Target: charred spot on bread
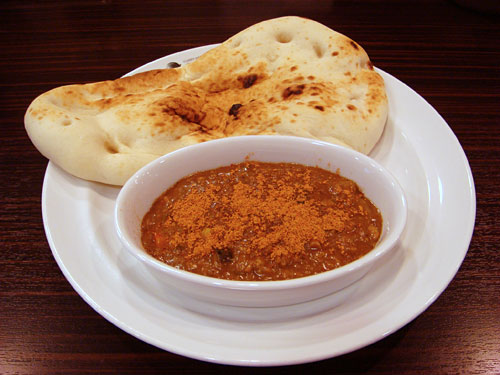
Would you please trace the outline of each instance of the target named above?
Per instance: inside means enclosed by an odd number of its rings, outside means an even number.
[[[257,74],[251,74],[246,76],[240,77],[238,79],[242,84],[244,88],[248,88],[254,85],[258,78]]]
[[[205,113],[200,113],[191,108],[179,106],[180,107],[166,107],[162,109],[162,112],[168,114],[176,116],[187,122],[199,124],[205,116]]]
[[[287,87],[282,93],[283,100],[284,99],[288,99],[290,96],[295,95],[299,95],[303,93],[305,86],[304,84],[298,84],[300,85],[295,85]]]
[[[229,111],[229,115],[233,116],[237,118],[239,109],[242,107],[242,104],[237,103],[232,105]]]

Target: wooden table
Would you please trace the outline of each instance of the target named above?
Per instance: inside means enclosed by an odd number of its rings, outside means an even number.
[[[450,1],[212,1],[138,1],[89,0],[85,1],[3,1],[0,5],[0,101],[2,129],[0,203],[1,220],[0,283],[0,374],[175,373],[249,373],[255,371],[283,373],[293,370],[328,373],[415,374],[500,374],[500,214],[500,21],[492,1],[490,9],[482,12],[469,9]],[[292,14],[314,19],[353,38],[366,49],[375,65],[403,81],[417,91],[442,115],[458,138],[470,162],[477,192],[477,211],[475,231],[466,257],[457,275],[442,295],[422,314],[397,332],[367,347],[339,357],[289,368],[249,369],[212,364],[172,354],[145,343],[122,331],[95,312],[72,288],[56,264],[45,237],[41,214],[41,193],[47,160],[33,147],[24,130],[23,115],[30,102],[39,94],[59,85],[116,78],[142,64],[174,52],[197,46],[220,42],[247,26],[265,19]]]

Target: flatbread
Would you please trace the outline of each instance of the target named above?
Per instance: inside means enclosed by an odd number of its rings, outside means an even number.
[[[241,135],[274,134],[309,137],[347,146],[368,154],[381,136],[387,117],[387,100],[383,79],[373,68],[368,56],[359,44],[315,21],[297,17],[283,17],[262,22],[245,29],[191,63],[172,69],[154,70],[110,81],[58,87],[41,95],[32,102],[25,115],[25,126],[31,140],[42,154],[71,174],[84,179],[120,186],[142,166],[162,155],[185,146],[217,138]]]

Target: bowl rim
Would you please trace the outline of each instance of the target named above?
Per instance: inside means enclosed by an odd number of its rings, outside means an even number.
[[[375,160],[364,154],[344,146],[320,140],[302,137],[282,135],[244,135],[211,140],[201,143],[190,145],[163,155],[142,167],[127,180],[120,190],[115,202],[114,215],[114,225],[117,235],[127,251],[150,267],[182,280],[203,285],[225,289],[252,290],[257,291],[291,289],[331,281],[373,263],[380,258],[396,245],[405,228],[408,214],[407,200],[403,189],[392,173]],[[386,236],[369,252],[352,262],[337,268],[316,274],[292,279],[261,281],[245,281],[222,279],[198,274],[171,266],[151,256],[143,249],[133,245],[128,236],[121,226],[121,208],[127,192],[140,176],[145,176],[147,171],[169,163],[163,163],[167,159],[180,156],[185,153],[189,154],[193,149],[214,147],[229,142],[250,142],[258,138],[259,142],[265,140],[284,142],[290,142],[290,147],[296,143],[307,143],[318,146],[330,148],[334,152],[346,153],[359,163],[360,162],[382,174],[387,182],[397,194],[397,205],[400,218],[390,227]],[[259,160],[258,157],[249,160]]]

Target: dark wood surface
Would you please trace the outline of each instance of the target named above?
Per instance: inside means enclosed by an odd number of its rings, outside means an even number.
[[[450,1],[190,1],[128,1],[108,0],[66,1],[18,1],[0,1],[0,107],[1,111],[0,256],[0,374],[96,374],[201,373],[287,373],[294,370],[317,373],[418,374],[500,374],[500,369],[500,58],[500,18],[494,13],[495,2],[485,2],[491,9],[481,13]],[[477,213],[475,231],[464,263],[447,289],[426,311],[406,326],[383,340],[352,353],[320,362],[281,368],[239,368],[206,363],[162,351],[127,334],[104,319],[82,300],[66,280],[54,260],[46,240],[41,215],[41,190],[47,162],[31,144],[24,130],[23,115],[30,102],[39,94],[59,85],[115,78],[149,61],[186,48],[220,42],[247,26],[262,20],[284,15],[297,15],[311,18],[351,37],[366,49],[375,65],[402,80],[418,92],[441,113],[461,142],[472,168],[477,192]]]

